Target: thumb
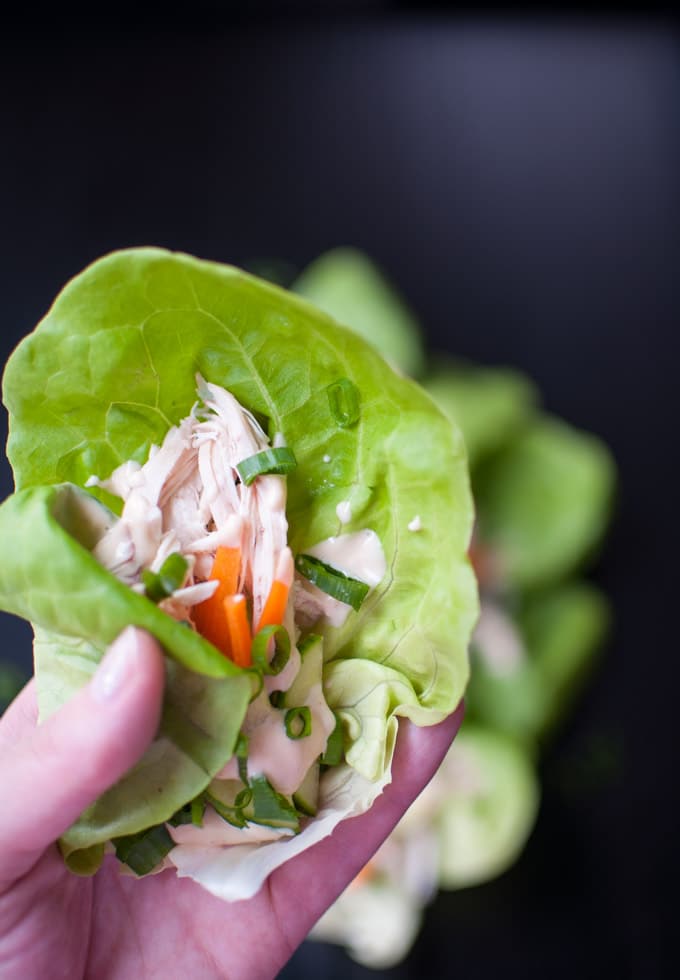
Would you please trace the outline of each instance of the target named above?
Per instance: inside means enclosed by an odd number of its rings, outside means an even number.
[[[110,647],[91,681],[58,711],[0,756],[0,786],[3,790],[0,811],[0,887],[5,886],[30,869],[46,847],[56,840],[98,796],[117,781],[139,758],[151,740],[158,726],[164,680],[164,663],[158,644],[148,635],[131,627],[123,631]]]

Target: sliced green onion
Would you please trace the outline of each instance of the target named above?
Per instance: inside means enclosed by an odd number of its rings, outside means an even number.
[[[147,874],[159,865],[176,844],[163,823],[136,834],[119,837],[112,840],[118,859],[129,867],[139,876]]]
[[[285,715],[284,721],[286,733],[289,738],[296,740],[310,735],[312,730],[312,722],[310,709],[306,706],[302,706],[289,709]]]
[[[175,827],[181,825],[192,824],[196,826],[202,826],[206,803],[203,795],[199,795],[189,803],[186,804],[180,809],[169,819],[168,823]]]
[[[146,596],[152,601],[157,603],[166,598],[182,586],[188,567],[188,562],[178,551],[166,557],[158,573],[145,569],[142,573],[142,581],[144,585]]]
[[[351,606],[356,610],[359,609],[369,590],[369,586],[365,583],[350,577],[341,571],[310,555],[300,553],[295,560],[295,568],[314,585],[332,597]]]
[[[234,802],[235,809],[242,809],[250,804],[252,800],[253,794],[252,790],[248,785],[236,795]]]
[[[270,703],[272,707],[277,708],[281,707],[285,692],[278,690],[270,693],[269,698]]]
[[[248,819],[255,823],[275,827],[288,827],[297,833],[299,829],[299,819],[296,809],[289,799],[275,790],[264,776],[257,776],[252,781],[251,785],[253,796],[248,813]]]
[[[271,675],[276,675],[280,673],[289,661],[290,655],[290,637],[285,627],[278,625],[270,625],[264,627],[256,633],[253,639],[251,649],[251,656],[253,664],[264,674]],[[270,662],[268,659],[268,648],[272,637],[274,641],[274,654]]]
[[[258,697],[262,690],[264,685],[263,676],[263,672],[257,665],[246,669],[253,679],[253,689],[250,698],[250,703]]]
[[[244,828],[247,824],[247,820],[239,808],[227,806],[211,794],[206,792],[206,798],[217,814],[223,819],[231,825],[240,829]]]
[[[296,468],[297,462],[293,451],[286,446],[268,448],[237,463],[236,468],[243,483],[250,485],[258,476],[266,474],[287,474]]]
[[[186,804],[172,815],[168,821],[171,826],[175,827],[191,823],[192,822],[191,809],[191,804]]]
[[[338,765],[342,762],[344,751],[344,741],[341,720],[336,713],[336,724],[334,729],[328,737],[326,748],[321,758],[321,764],[328,766],[333,766]]]
[[[206,805],[206,800],[201,796],[191,801],[190,809],[191,817],[191,823],[195,826],[201,827],[203,825],[203,821]]]
[[[343,428],[350,427],[358,421],[360,416],[360,397],[358,387],[349,378],[342,378],[328,386],[327,391],[331,413],[337,424]]]
[[[247,759],[248,755],[248,749],[249,745],[247,736],[240,731],[234,751],[237,758],[239,777],[244,784],[248,787]]]

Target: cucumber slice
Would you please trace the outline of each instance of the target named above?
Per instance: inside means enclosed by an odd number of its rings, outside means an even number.
[[[309,816],[313,816],[317,815],[318,805],[320,765],[317,760],[311,766],[298,790],[293,793],[293,801],[297,809],[302,813]]]

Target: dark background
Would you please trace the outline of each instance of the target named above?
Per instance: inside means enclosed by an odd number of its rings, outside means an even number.
[[[423,319],[430,344],[483,362],[512,364],[534,376],[549,409],[605,438],[620,468],[620,500],[612,534],[594,576],[614,602],[616,622],[599,675],[543,763],[544,800],[537,830],[518,866],[489,886],[441,896],[430,910],[416,949],[391,978],[454,975],[464,979],[671,976],[670,945],[663,946],[673,911],[676,823],[677,607],[677,413],[675,409],[680,237],[680,36],[665,16],[451,16],[445,8],[383,3],[255,3],[244,11],[199,1],[182,10],[150,5],[143,15],[132,5],[100,6],[96,21],[54,9],[46,16],[32,8],[0,30],[0,361],[39,319],[64,281],[97,256],[118,246],[158,244],[237,264],[275,255],[299,267],[337,243],[358,245],[379,261]],[[297,954],[284,977],[372,977],[336,950],[309,945]],[[31,661],[28,629],[3,616],[3,652],[26,666]],[[2,496],[12,488],[9,467],[2,463]]]

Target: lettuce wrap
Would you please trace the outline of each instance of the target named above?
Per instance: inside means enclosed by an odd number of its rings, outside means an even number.
[[[0,506],[0,607],[32,621],[40,717],[45,719],[88,680],[109,644],[128,623],[144,628],[159,640],[166,654],[167,679],[160,731],[140,762],[86,811],[60,842],[72,870],[92,874],[110,848],[139,875],[171,864],[225,900],[253,895],[272,869],[332,831],[338,821],[367,809],[389,780],[398,716],[422,725],[435,724],[457,707],[468,677],[467,646],[477,613],[476,587],[467,554],[473,517],[463,438],[418,386],[394,372],[372,347],[303,300],[231,267],[148,248],[116,252],[96,262],[66,286],[43,321],[15,350],[4,373],[3,396],[10,416],[8,449],[17,491]],[[211,630],[200,632],[192,608],[177,615],[177,601],[198,585],[203,603],[213,601],[216,577],[195,572],[206,556],[183,553],[180,503],[195,471],[176,494],[164,483],[165,504],[136,516],[135,531],[157,522],[163,542],[151,561],[105,560],[109,542],[120,559],[121,535],[129,529],[135,481],[155,469],[179,439],[174,474],[207,426],[223,424],[230,404],[256,451],[229,457],[230,487],[243,500],[252,481],[269,481],[285,504],[285,540],[276,554],[295,556],[285,617],[262,635],[264,612],[278,571],[257,591],[255,566],[239,575],[241,606],[255,637],[243,660],[220,647]],[[285,714],[287,735],[304,744],[321,690],[326,721],[319,753],[297,792],[278,787],[275,761],[265,774],[252,766],[253,712]],[[371,535],[385,562],[377,581],[357,571],[350,553],[355,540]],[[248,474],[233,467],[264,458],[269,467]],[[204,535],[224,533],[212,510]],[[329,592],[340,614],[323,604]],[[285,476],[275,465],[286,455]],[[307,595],[300,615],[298,593]]]

